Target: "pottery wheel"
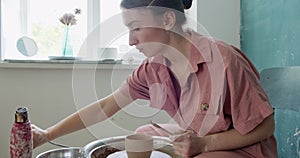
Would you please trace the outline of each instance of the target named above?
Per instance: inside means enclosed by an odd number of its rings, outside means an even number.
[[[111,154],[106,158],[127,158],[127,155],[125,150],[121,151],[115,152]],[[158,151],[152,151],[151,156],[151,158],[171,158],[171,156],[165,153]]]

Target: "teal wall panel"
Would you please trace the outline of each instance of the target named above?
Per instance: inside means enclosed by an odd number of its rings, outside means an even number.
[[[240,32],[241,40],[241,48],[247,55],[259,71],[261,71],[265,68],[274,67],[300,66],[300,0],[241,0],[241,28]],[[275,133],[278,143],[278,150],[279,158],[300,158],[300,146],[299,129],[300,125],[299,120],[299,112],[287,111],[283,111],[276,109],[275,114]],[[280,87],[273,93],[279,96],[274,99],[268,92],[273,107],[278,106],[286,107],[288,105],[300,108],[299,107],[299,93],[292,93],[291,89],[285,89],[279,86],[287,85],[290,87],[295,87],[299,85],[299,71],[291,73],[289,77],[284,73],[280,74],[280,77],[288,77],[282,80],[276,78],[275,82],[268,81],[271,87]],[[274,102],[277,98],[283,102],[281,105],[276,105]],[[293,97],[298,100],[292,102],[286,97]],[[291,78],[295,80],[295,83],[291,82]],[[270,79],[271,77],[266,78]],[[277,82],[282,81],[281,83]]]
[[[241,48],[252,61],[259,71],[267,67],[292,66],[300,65],[300,4],[300,0],[241,0]]]

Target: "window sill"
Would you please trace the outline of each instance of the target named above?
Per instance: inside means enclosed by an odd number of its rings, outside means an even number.
[[[10,60],[8,61],[1,61],[0,64],[0,68],[14,68],[35,69],[129,69],[131,70],[137,68],[139,64],[134,63],[134,64],[114,63],[105,63],[97,61],[83,61],[63,60]]]

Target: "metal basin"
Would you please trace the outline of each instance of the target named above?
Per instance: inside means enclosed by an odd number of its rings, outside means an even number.
[[[72,147],[68,148],[62,148],[50,150],[42,153],[37,156],[36,158],[85,158],[84,154],[84,150],[83,152],[82,148],[78,147]]]
[[[83,147],[78,147],[62,148],[50,150],[40,154],[35,158],[105,158],[109,155],[117,151],[121,151],[124,150],[125,146],[125,137],[127,136],[119,136],[117,137],[113,137],[97,140],[90,143]],[[169,155],[173,158],[179,158],[179,156],[175,154],[170,141],[169,139],[165,137],[153,136],[154,144],[154,150],[160,151],[165,153]]]

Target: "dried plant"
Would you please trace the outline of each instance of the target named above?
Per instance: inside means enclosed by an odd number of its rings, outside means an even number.
[[[77,19],[76,19],[74,14],[73,13],[66,13],[60,18],[59,17],[59,21],[63,24],[68,26],[75,25],[76,25]],[[76,8],[74,12],[75,12],[75,14],[81,14],[81,10],[77,8]]]

